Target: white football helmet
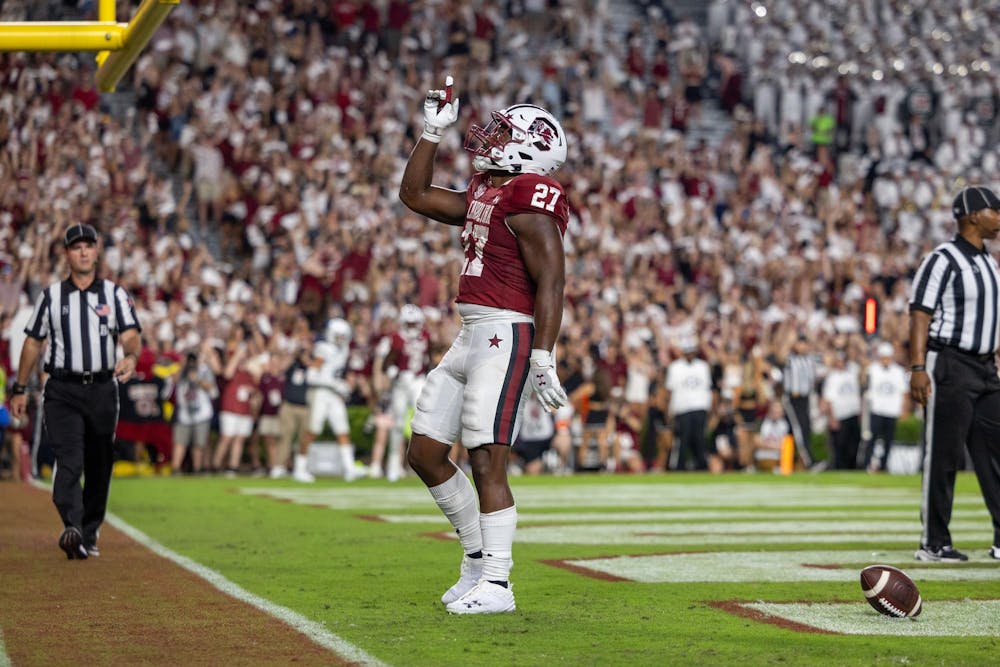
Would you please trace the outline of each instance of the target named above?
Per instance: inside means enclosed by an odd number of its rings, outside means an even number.
[[[425,318],[424,314],[421,308],[413,304],[406,304],[400,309],[399,316],[399,321],[405,325],[423,325]]]
[[[326,325],[323,337],[325,341],[341,347],[347,346],[350,342],[352,337],[352,327],[347,321],[341,318],[335,318],[329,320]]]
[[[466,140],[465,149],[473,155],[473,168],[479,171],[500,171],[517,174],[526,173],[546,175],[558,169],[567,158],[566,136],[558,120],[546,110],[535,105],[519,104],[491,113],[492,120],[485,128],[475,125],[470,128]]]

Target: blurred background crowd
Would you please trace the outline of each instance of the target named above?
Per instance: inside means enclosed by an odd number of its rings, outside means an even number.
[[[571,202],[565,312],[558,356],[575,409],[552,419],[530,406],[520,465],[530,472],[572,470],[755,469],[786,430],[788,358],[797,344],[816,365],[809,422],[822,443],[853,416],[862,417],[854,457],[827,446],[799,458],[799,465],[880,468],[864,420],[868,370],[886,350],[905,367],[909,282],[921,256],[956,232],[949,203],[965,182],[998,188],[998,66],[991,26],[1000,25],[1000,2],[973,0],[692,1],[560,0],[416,1],[188,0],[175,9],[113,95],[96,92],[92,55],[0,53],[0,313],[5,374],[16,368],[25,321],[41,288],[65,274],[59,239],[68,223],[89,222],[103,235],[104,273],[132,293],[143,328],[142,376],[159,379],[150,414],[123,415],[122,442],[154,442],[153,462],[170,463],[170,404],[180,371],[192,358],[217,383],[213,411],[235,371],[278,378],[334,317],[346,318],[353,330],[348,399],[359,415],[380,415],[387,387],[374,373],[378,341],[398,328],[398,313],[408,303],[422,309],[432,361],[448,347],[459,325],[453,304],[462,257],[456,230],[409,214],[396,197],[402,168],[417,136],[423,95],[451,72],[461,104],[460,130],[444,138],[438,154],[435,183],[463,190],[471,171],[461,132],[512,102],[537,102],[559,117],[569,137],[570,158],[557,174]],[[673,439],[683,386],[669,388],[668,367],[689,357],[706,361],[712,383],[700,443],[683,447]],[[94,19],[95,2],[51,1],[0,4],[0,20]],[[243,471],[277,467],[254,435],[240,463]],[[7,430],[6,467],[29,445],[38,429]],[[870,297],[878,304],[877,328],[864,331],[863,306]],[[858,381],[826,388],[828,377],[844,370]],[[251,404],[256,415],[266,401],[264,390]],[[371,455],[356,442],[359,465]],[[135,9],[119,1],[120,18]]]

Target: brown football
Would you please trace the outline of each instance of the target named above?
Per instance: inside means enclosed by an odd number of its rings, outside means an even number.
[[[861,587],[867,600],[872,607],[882,614],[895,618],[916,617],[922,611],[922,600],[917,586],[907,574],[898,568],[886,565],[873,565],[863,569],[860,574]]]

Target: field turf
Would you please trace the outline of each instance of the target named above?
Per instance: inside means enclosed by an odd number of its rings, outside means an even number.
[[[919,477],[825,472],[792,475],[591,475],[512,479],[520,517],[512,576],[518,609],[510,615],[451,617],[438,600],[456,578],[461,548],[424,487],[415,478],[399,482],[322,480],[313,486],[260,479],[181,478],[115,479],[109,507],[114,516],[167,548],[217,572],[258,597],[297,612],[385,665],[543,665],[788,664],[792,665],[987,664],[995,660],[1000,643],[1000,563],[985,558],[993,532],[973,475],[959,475],[952,528],[955,545],[970,554],[970,562],[960,565],[920,564],[911,559],[919,538]],[[916,580],[924,599],[924,613],[914,621],[880,617],[865,603],[857,577],[861,567],[878,562],[900,566]]]

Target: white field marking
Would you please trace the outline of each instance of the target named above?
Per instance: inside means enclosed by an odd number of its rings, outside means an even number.
[[[783,510],[779,514],[772,510],[690,510],[639,512],[536,512],[518,510],[518,526],[530,523],[545,524],[566,524],[595,522],[668,521],[724,521],[822,519],[829,521],[848,521],[863,518],[870,521],[891,520],[915,520],[917,508],[905,510],[872,510],[868,511],[850,510],[837,511]],[[447,522],[441,513],[427,514],[378,514],[377,518],[388,523],[439,523]],[[989,518],[988,510],[958,509],[953,513],[953,518]]]
[[[116,516],[108,514],[107,522],[143,546],[205,580],[218,590],[259,610],[286,624],[321,646],[330,650],[345,660],[355,664],[383,667],[384,663],[342,638],[326,629],[322,624],[312,620],[293,610],[268,600],[250,592],[228,579],[220,573],[166,547]]]
[[[776,521],[767,533],[742,532],[736,523],[714,527],[688,525],[685,532],[674,532],[662,524],[599,524],[564,526],[518,526],[516,540],[520,543],[550,544],[665,545],[669,546],[692,545],[745,545],[815,543],[834,544],[857,542],[877,544],[893,542],[916,544],[919,540],[919,529],[888,534],[878,523],[870,525],[861,530],[840,532],[836,524],[827,523],[818,528],[821,532],[801,533],[783,531]],[[952,531],[954,542],[963,544],[974,543],[989,544],[993,535],[987,522],[974,531]]]
[[[0,630],[0,667],[11,667],[12,664],[10,660],[9,656],[6,651],[2,630]]]
[[[884,551],[860,550],[811,550],[684,553],[568,560],[564,564],[640,583],[700,583],[817,582],[856,582],[860,588],[859,574],[863,567],[871,563],[893,564],[904,570],[918,584],[923,581],[995,581],[1000,575],[1000,569],[983,554],[972,554],[968,565],[958,566],[915,562],[912,549]]]
[[[771,507],[775,508],[820,509],[895,505],[904,508],[919,508],[920,496],[919,489],[889,488],[868,488],[849,486],[817,486],[809,484],[761,484],[715,483],[695,484],[655,483],[589,484],[549,486],[520,486],[512,479],[515,500],[524,508],[565,507],[574,508],[601,507],[680,508],[689,507],[706,508],[733,507],[747,509]],[[387,488],[383,485],[358,487],[337,486],[333,487],[293,487],[271,486],[241,487],[238,492],[249,495],[266,496],[302,504],[325,506],[334,509],[391,510],[429,508],[435,507],[429,492],[421,487],[401,487]],[[980,494],[956,494],[955,508],[967,506],[977,509],[984,506]]]
[[[906,521],[880,521],[857,517],[850,521],[813,521],[785,520],[782,515],[776,515],[773,519],[765,521],[747,521],[735,520],[711,522],[596,524],[585,526],[565,526],[566,530],[598,526],[602,530],[637,534],[650,533],[656,535],[685,535],[689,536],[794,534],[798,533],[817,532],[833,534],[854,533],[866,534],[920,532],[920,520]],[[970,520],[951,521],[950,525],[952,531],[972,531],[990,528],[989,522]],[[543,526],[528,527],[528,530],[544,531],[549,528]],[[555,530],[564,530],[563,526],[554,526]]]
[[[220,573],[174,551],[163,545],[115,515],[107,513],[105,521],[143,546],[201,578],[223,593],[252,606],[286,624],[321,646],[330,650],[340,657],[353,663],[375,667],[389,667],[386,664],[330,631],[322,625],[288,608],[265,599],[250,592],[228,579]],[[51,484],[33,479],[32,485],[42,489],[51,490]]]
[[[967,600],[925,601],[921,614],[914,618],[892,618],[881,615],[866,604],[824,603],[742,603],[742,607],[754,610],[775,618],[800,623],[822,630],[845,634],[860,635],[997,637],[1000,633],[1000,600]]]
[[[907,533],[912,536],[920,533],[921,525],[918,520],[906,521],[880,520],[874,517],[856,515],[850,520],[827,520],[805,521],[789,519],[783,514],[766,521],[747,521],[738,516],[722,521],[683,522],[669,523],[628,523],[628,517],[615,522],[615,517],[597,516],[593,519],[602,519],[602,524],[580,524],[568,519],[564,522],[557,522],[524,520],[519,513],[518,520],[518,535],[523,530],[551,530],[562,533],[592,529],[610,534],[620,533],[657,536],[681,535],[690,536],[737,535],[746,534],[758,535],[822,532],[838,535],[845,533],[880,534]],[[449,525],[444,515],[395,515],[387,520],[392,523],[432,523],[444,526]],[[950,527],[953,532],[974,531],[990,524],[981,520],[952,520]]]

